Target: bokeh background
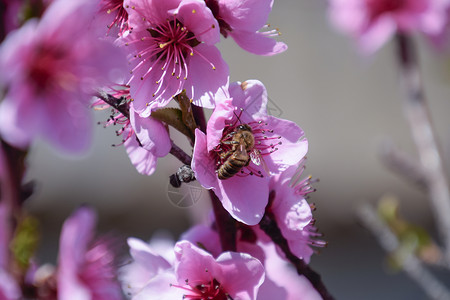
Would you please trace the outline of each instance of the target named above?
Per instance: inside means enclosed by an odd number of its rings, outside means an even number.
[[[231,70],[231,80],[259,79],[267,86],[273,115],[297,122],[304,130],[309,141],[307,173],[321,179],[315,186],[319,190],[310,198],[316,205],[316,224],[330,245],[312,258],[312,267],[318,271],[331,292],[338,299],[422,299],[426,297],[419,288],[402,273],[396,273],[386,268],[386,256],[372,235],[358,224],[354,209],[361,203],[367,201],[373,203],[388,193],[395,195],[401,200],[401,214],[435,233],[432,214],[425,194],[385,168],[379,160],[380,147],[386,139],[413,156],[417,156],[401,106],[403,94],[398,76],[394,43],[389,43],[372,57],[364,57],[356,51],[353,41],[334,30],[327,19],[326,2],[317,0],[277,0],[269,20],[271,26],[279,28],[282,33],[281,40],[289,45],[288,51],[276,57],[257,57],[242,50],[231,40],[224,40],[218,45]],[[98,209],[100,232],[114,232],[123,238],[135,236],[148,240],[157,230],[164,229],[176,238],[193,223],[204,218],[208,211],[208,200],[205,192],[194,188],[184,190],[195,194],[196,204],[187,209],[173,204],[178,192],[168,188],[168,178],[181,164],[174,158],[169,156],[159,161],[157,172],[151,177],[139,175],[131,164],[123,148],[110,146],[121,142],[112,128],[105,129],[100,125],[95,127],[95,138],[91,150],[81,157],[70,157],[62,155],[43,142],[36,143],[29,156],[27,180],[36,180],[38,190],[26,207],[41,220],[43,235],[39,256],[43,262],[52,262],[56,257],[60,227],[64,219],[80,204],[87,203]],[[449,56],[430,47],[424,38],[419,36],[415,40],[419,47],[421,68],[432,117],[440,140],[447,166],[450,154],[450,71]],[[107,113],[93,112],[96,121],[106,120]]]

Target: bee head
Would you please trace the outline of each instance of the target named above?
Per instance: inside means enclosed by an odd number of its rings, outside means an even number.
[[[252,132],[252,130],[250,126],[246,124],[242,124],[238,126],[237,129],[239,130],[243,130]]]

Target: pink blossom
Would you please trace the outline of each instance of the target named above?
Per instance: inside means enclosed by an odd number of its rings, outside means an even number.
[[[256,300],[271,300],[276,299],[297,300],[301,294],[301,299],[305,299],[309,300],[316,299],[321,299],[317,292],[306,278],[298,275],[293,267],[282,257],[279,254],[274,243],[256,226],[241,226],[238,231],[238,235],[236,247],[239,252],[247,253],[264,263],[266,273],[266,277],[258,292]],[[211,253],[216,257],[221,254],[219,235],[211,226],[197,225],[192,228],[182,235],[182,238],[190,241],[191,243],[200,245]]]
[[[309,183],[310,177],[302,180],[300,178],[304,169],[304,165],[302,163],[298,172],[297,166],[292,166],[280,174],[271,178],[270,185],[270,189],[274,196],[271,206],[268,209],[273,216],[283,236],[287,241],[291,252],[298,257],[309,263],[311,255],[314,253],[312,246],[321,247],[325,246],[325,242],[314,239],[321,235],[317,233],[313,223],[311,208],[305,198],[306,195],[313,191]]]
[[[259,287],[264,280],[264,269],[259,261],[247,254],[231,252],[224,252],[216,259],[210,254],[187,241],[178,242],[174,247],[175,261],[171,263],[152,251],[150,246],[136,239],[129,239],[130,252],[134,260],[133,267],[128,267],[126,279],[136,278],[136,286],[134,281],[124,282],[124,284],[131,286],[136,293],[132,293],[132,300],[149,299],[227,299],[229,298],[246,300],[255,299]]]
[[[70,218],[65,221],[61,233],[57,275],[58,300],[107,300],[122,299],[122,295],[116,277],[114,266],[114,256],[110,248],[110,244],[104,240],[95,242],[93,239],[96,216],[93,210],[86,207],[82,207],[75,212]]]
[[[0,135],[9,143],[20,148],[26,148],[36,136],[43,136],[53,144],[67,151],[80,151],[86,149],[91,139],[91,120],[88,105],[95,88],[113,78],[113,71],[120,67],[124,61],[119,49],[108,43],[97,39],[88,29],[90,23],[96,10],[96,2],[87,0],[73,1],[60,1],[52,2],[40,21],[30,20],[18,30],[9,35],[0,48],[0,69],[9,71],[0,73],[0,84],[6,88],[7,92],[0,106]]]
[[[232,98],[218,104],[207,124],[207,135],[197,129],[194,148],[192,168],[198,180],[204,188],[213,189],[225,209],[237,220],[249,225],[257,224],[263,216],[268,201],[270,173],[277,174],[291,165],[297,164],[306,154],[308,145],[303,132],[294,122],[277,118],[267,114],[267,93],[263,84],[256,80],[250,80],[243,83],[238,82],[231,85],[229,91]],[[226,161],[225,154],[232,150],[232,139],[236,131],[245,124],[250,127],[255,141],[254,149],[248,153],[251,158],[248,165],[242,168],[237,174],[225,180],[219,179],[217,172]]]
[[[157,163],[157,159],[166,156],[170,151],[172,145],[167,128],[162,122],[151,117],[142,118],[135,112],[133,104],[129,101],[130,96],[128,87],[123,87],[113,91],[112,95],[117,98],[124,97],[126,102],[122,106],[127,112],[129,118],[122,113],[118,112],[110,117],[104,124],[105,127],[113,125],[121,125],[121,129],[117,130],[115,134],[122,136],[122,143],[114,146],[118,146],[123,144],[132,163],[136,168],[138,172],[144,175],[152,175],[156,169]],[[92,105],[98,110],[102,110],[111,107],[102,100],[99,100]]]
[[[397,32],[406,33],[412,33],[418,31],[422,32],[430,36],[436,36],[444,29],[447,19],[446,8],[448,5],[448,0],[401,0],[397,1],[387,0],[330,0],[329,14],[331,20],[336,27],[357,39],[360,47],[364,52],[369,53],[375,52]]]
[[[220,38],[218,23],[203,1],[193,0],[167,0],[163,1],[151,0],[140,1],[126,0],[124,5],[129,15],[129,24],[132,29],[121,40],[130,52],[131,76],[129,83],[136,111],[143,117],[150,115],[151,111],[166,106],[170,100],[184,89],[195,105],[210,108],[214,107],[214,99],[220,96],[228,85],[228,66],[223,60],[218,49],[214,45]]]
[[[220,26],[220,31],[224,37],[231,36],[241,48],[251,53],[259,55],[273,55],[278,54],[287,50],[287,45],[281,42],[276,42],[272,37],[280,35],[278,29],[268,30],[270,25],[266,25],[268,17],[273,5],[273,0],[206,0],[207,5],[212,11]]]

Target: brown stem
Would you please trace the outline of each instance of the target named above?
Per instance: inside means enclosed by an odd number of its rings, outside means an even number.
[[[170,149],[170,153],[184,164],[187,165],[191,165],[191,162],[192,158],[187,154],[178,146],[172,141],[171,140],[172,148]]]
[[[127,118],[129,118],[129,109],[125,97],[119,98],[117,98],[103,91],[99,91],[97,95],[95,96],[101,99],[109,105],[121,113]]]
[[[409,124],[420,158],[421,163],[427,179],[427,184],[438,229],[445,245],[445,256],[448,263],[450,263],[450,193],[447,178],[443,168],[443,163],[431,121],[425,97],[419,70],[417,58],[413,42],[407,35],[402,34],[398,34],[396,39],[398,50],[398,59],[400,64],[402,79],[406,92],[406,96],[403,103],[404,108]]]
[[[293,254],[290,249],[287,240],[283,236],[276,222],[272,213],[266,211],[266,213],[259,224],[260,228],[269,236],[276,245],[278,245],[285,255],[288,260],[294,265],[296,269],[298,274],[306,277],[317,291],[321,295],[324,300],[330,300],[335,298],[331,295],[321,280],[321,276],[309,267],[310,266]]]
[[[222,204],[213,191],[209,190],[216,222],[217,230],[219,234],[221,243],[222,251],[236,251],[236,233],[237,229],[236,224],[236,220],[223,208]]]

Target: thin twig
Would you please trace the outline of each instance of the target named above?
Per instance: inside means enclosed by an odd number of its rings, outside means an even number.
[[[269,236],[276,245],[278,245],[286,256],[287,259],[294,265],[296,269],[298,274],[306,277],[317,291],[321,295],[324,300],[330,300],[335,298],[331,295],[328,291],[322,281],[321,277],[318,273],[311,269],[309,265],[304,262],[304,261],[293,254],[290,249],[287,240],[283,236],[272,214],[266,211],[264,216],[259,224],[260,228]]]
[[[211,198],[218,234],[219,233],[222,251],[236,251],[236,235],[237,229],[236,222],[227,211],[223,208],[222,204],[213,191],[209,189],[209,193]]]
[[[403,82],[407,93],[404,103],[404,107],[414,140],[418,150],[421,162],[427,178],[430,197],[432,202],[433,211],[436,219],[438,229],[445,245],[445,258],[450,265],[450,195],[447,178],[443,168],[443,163],[436,140],[434,130],[431,123],[422,85],[415,49],[412,40],[407,36],[402,34],[398,34],[396,39],[398,48],[398,54]]]
[[[119,98],[117,98],[103,91],[99,91],[95,96],[101,99],[109,105],[120,112],[123,115],[128,118],[129,118],[129,109],[127,103],[127,101],[125,97]]]
[[[412,254],[407,254],[403,261],[401,266],[407,275],[418,284],[431,299],[440,299],[438,300],[450,299],[450,293],[444,285],[435,278],[433,274],[428,271],[417,257]],[[364,204],[358,209],[358,216],[363,225],[372,232],[386,252],[393,253],[397,250],[400,244],[396,236],[391,231],[386,224],[383,223],[378,217],[371,206]]]
[[[426,174],[422,166],[418,161],[413,159],[406,153],[400,150],[393,145],[391,141],[387,141],[383,143],[382,148],[380,152],[380,158],[383,164],[388,168],[416,186],[420,189],[424,191],[428,191],[428,183]]]
[[[178,146],[172,141],[171,142],[172,146],[170,150],[170,153],[184,164],[187,165],[191,165],[192,158],[187,154]]]

